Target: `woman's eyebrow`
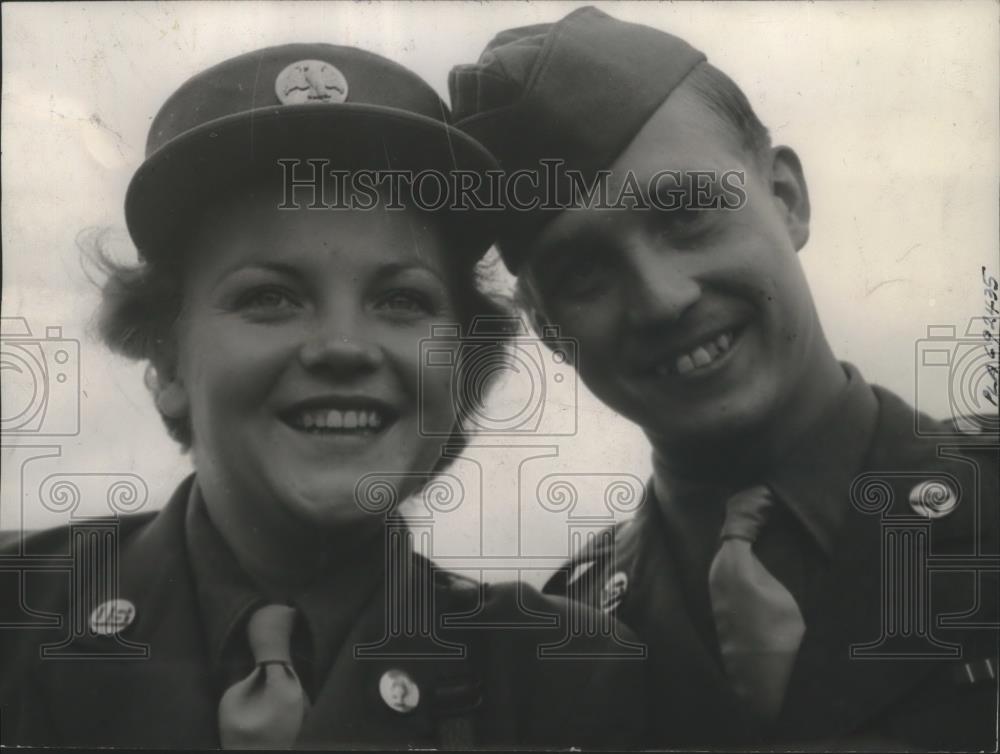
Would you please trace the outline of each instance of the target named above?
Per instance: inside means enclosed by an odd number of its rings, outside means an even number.
[[[230,267],[224,268],[218,275],[213,283],[213,288],[235,274],[250,271],[260,271],[276,273],[287,277],[300,278],[304,277],[303,271],[296,265],[283,262],[269,261],[265,262],[253,262],[249,263],[241,262]]]
[[[375,274],[377,278],[381,279],[390,278],[406,272],[424,272],[433,276],[444,284],[444,277],[441,271],[419,260],[418,261],[396,262],[387,263],[378,267]]]

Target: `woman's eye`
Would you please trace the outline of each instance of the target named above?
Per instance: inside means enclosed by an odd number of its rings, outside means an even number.
[[[410,290],[399,289],[387,292],[379,301],[379,307],[390,311],[416,313],[434,313],[434,307],[430,298],[421,292]]]
[[[239,309],[260,311],[264,312],[271,311],[278,311],[299,306],[297,299],[288,291],[277,287],[266,286],[252,289],[244,293],[237,298],[236,304]]]

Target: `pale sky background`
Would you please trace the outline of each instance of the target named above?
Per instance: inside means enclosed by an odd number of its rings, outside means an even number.
[[[99,297],[81,270],[75,238],[88,225],[124,226],[122,203],[127,182],[141,162],[149,122],[166,97],[191,75],[216,62],[255,48],[291,42],[319,41],[364,47],[413,68],[447,98],[447,72],[456,63],[474,61],[490,38],[502,28],[556,20],[582,3],[156,3],[3,4],[2,181],[3,317],[24,317],[34,336],[45,342],[46,327],[62,327],[62,338],[79,341],[80,369],[60,384],[52,380],[41,432],[72,431],[76,384],[79,388],[80,431],[76,435],[4,434],[0,528],[49,526],[75,516],[108,514],[108,489],[141,481],[146,490],[133,507],[158,508],[190,467],[165,434],[142,382],[142,367],[109,355],[87,329]],[[829,339],[838,355],[858,365],[866,376],[940,416],[950,413],[946,367],[915,371],[915,351],[930,325],[955,325],[961,335],[983,306],[980,266],[998,272],[998,6],[996,2],[770,3],[594,3],[614,16],[662,28],[689,40],[741,85],[778,142],[794,145],[804,164],[813,206],[812,234],[802,256]],[[575,405],[579,432],[568,439],[532,438],[529,444],[553,446],[549,451],[516,449],[488,437],[474,454],[480,464],[461,462],[454,468],[465,488],[465,502],[451,513],[436,515],[435,555],[536,555],[557,558],[567,553],[567,511],[542,510],[534,501],[538,481],[550,474],[587,474],[574,515],[600,513],[603,488],[619,474],[642,482],[649,472],[649,453],[642,433],[566,382],[549,393],[547,410],[564,422]],[[4,371],[4,418],[32,397]],[[60,493],[60,482],[71,481],[81,490],[78,507]],[[57,345],[51,336],[43,348],[54,378]],[[517,392],[501,385],[494,399],[514,406]],[[548,568],[546,559],[519,565]]]

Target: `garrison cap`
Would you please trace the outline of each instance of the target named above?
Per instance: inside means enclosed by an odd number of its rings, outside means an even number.
[[[213,196],[237,185],[248,176],[268,170],[277,172],[278,158],[328,159],[330,169],[474,170],[481,173],[498,167],[490,154],[472,138],[450,125],[451,113],[433,89],[412,71],[384,57],[352,47],[316,43],[284,45],[262,49],[231,58],[193,76],[168,98],[153,121],[146,145],[146,158],[133,177],[126,193],[125,212],[129,231],[142,257],[152,260],[169,253],[171,236],[204,209]],[[477,223],[473,232],[475,253],[484,253],[490,240],[471,213],[463,213],[462,228]]]
[[[591,6],[574,11],[556,23],[529,26],[502,31],[488,44],[477,63],[453,67],[449,82],[455,125],[471,135],[494,154],[507,174],[524,169],[537,174],[541,198],[554,195],[546,191],[547,175],[539,160],[564,160],[562,169],[579,171],[588,182],[598,170],[608,167],[669,95],[705,56],[679,37],[642,25],[619,21]],[[504,218],[499,248],[508,268],[515,273],[519,265],[521,241],[538,231],[555,212],[541,207],[532,211],[509,211]]]

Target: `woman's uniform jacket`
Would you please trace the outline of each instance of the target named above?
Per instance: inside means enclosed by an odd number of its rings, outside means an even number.
[[[308,748],[538,746],[620,747],[635,743],[643,725],[642,662],[615,658],[617,643],[601,631],[567,641],[570,603],[543,596],[528,586],[487,587],[433,567],[427,559],[409,552],[394,578],[381,581],[358,616],[317,693],[295,746]],[[183,535],[192,479],[182,484],[162,511],[78,524],[27,535],[8,534],[0,549],[0,743],[11,745],[218,748],[217,711],[220,691],[210,669],[208,648]],[[419,703],[409,713],[395,711],[382,697],[379,680],[391,669],[406,672],[419,689]],[[387,606],[400,594],[386,582],[408,589],[410,617],[387,623]],[[426,609],[432,599],[433,631],[407,631]],[[121,631],[95,632],[90,620],[103,604],[105,625],[122,625]]]

